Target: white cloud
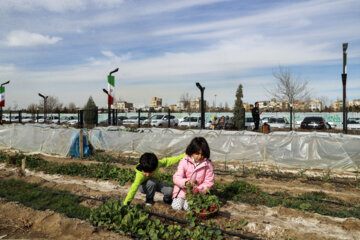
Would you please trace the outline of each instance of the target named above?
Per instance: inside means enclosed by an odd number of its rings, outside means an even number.
[[[143,9],[140,13],[141,14],[153,14],[165,12],[175,11],[181,9],[188,8],[201,5],[206,5],[221,2],[230,1],[228,0],[195,0],[197,1],[191,0],[178,0],[176,1],[160,1],[148,8]]]
[[[333,1],[329,2],[329,1],[320,0],[318,1],[308,1],[295,4],[291,4],[255,14],[231,19],[210,22],[198,24],[194,24],[154,31],[153,35],[158,36],[178,34],[197,33],[216,30],[223,31],[229,29],[243,28],[245,27],[254,29],[262,25],[265,25],[275,29],[281,26],[292,26],[296,28],[307,26],[313,23],[307,18],[312,18],[324,15],[331,15],[341,11],[346,11],[354,5],[358,5],[355,0]]]
[[[59,37],[52,37],[46,36],[36,33],[32,33],[25,31],[21,30],[18,30],[10,32],[6,38],[6,45],[13,47],[27,47],[41,45],[48,45],[55,44],[59,41],[63,39]]]
[[[70,10],[81,10],[85,8],[86,1],[82,0],[63,0],[59,1],[53,0],[2,0],[0,3],[0,8],[3,11],[10,11],[29,12],[39,10],[45,10],[55,12],[62,12]]]
[[[98,8],[111,8],[119,6],[125,2],[125,0],[0,0],[0,11],[12,11],[27,12],[31,12],[40,10],[44,10],[52,12],[59,12],[74,11],[76,12],[84,10],[88,8],[92,5]]]

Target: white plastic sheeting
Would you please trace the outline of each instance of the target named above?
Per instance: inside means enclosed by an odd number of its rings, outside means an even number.
[[[202,136],[206,138],[209,144],[211,151],[211,159],[214,161],[223,161],[254,162],[301,168],[338,169],[356,169],[360,167],[360,136],[312,132],[275,132],[268,134],[264,134],[245,131],[221,131],[199,130],[189,130],[185,131],[170,129],[141,129],[138,133],[119,131],[121,129],[112,127],[113,128],[97,128],[89,131],[89,138],[90,142],[95,149],[99,149],[107,151],[130,152],[140,154],[146,152],[153,152],[160,156],[169,156],[179,154],[185,151],[186,147],[195,136]]]
[[[88,135],[90,144],[96,149],[100,150],[141,154],[145,152],[153,152],[159,156],[171,156],[183,153],[194,136],[202,136],[206,138],[210,146],[211,152],[212,161],[241,162],[251,162],[302,168],[337,169],[358,169],[360,165],[360,135],[348,135],[313,132],[276,132],[265,134],[243,131],[179,130],[174,129],[148,128],[139,129],[141,132],[125,132],[123,127],[109,127],[107,128],[98,128],[83,131]],[[30,153],[38,153],[68,157],[75,136],[79,133],[78,129],[61,127],[56,125],[13,124],[0,126],[0,149],[12,149]]]
[[[79,131],[78,129],[70,128],[64,128],[60,126],[54,125],[26,124],[27,125],[17,124],[13,124],[9,125],[4,125],[0,126],[0,149],[8,149],[19,150],[23,152],[30,153],[40,153],[48,155],[56,155],[62,157],[69,157],[70,148],[73,142],[74,137]]]

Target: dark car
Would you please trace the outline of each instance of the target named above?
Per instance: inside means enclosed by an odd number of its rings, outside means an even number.
[[[305,117],[301,123],[300,127],[303,129],[322,129],[331,128],[329,124],[328,125],[323,117]]]

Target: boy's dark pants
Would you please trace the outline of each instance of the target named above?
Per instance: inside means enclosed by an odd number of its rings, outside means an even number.
[[[150,178],[142,184],[139,188],[140,192],[146,194],[146,199],[153,199],[155,194],[155,192],[160,192],[164,194],[164,198],[163,199],[164,201],[168,201],[172,199],[172,194],[173,188],[165,183],[161,182],[158,182],[156,179]]]

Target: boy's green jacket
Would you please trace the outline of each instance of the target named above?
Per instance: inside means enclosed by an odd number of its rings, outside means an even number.
[[[135,167],[135,170],[136,174],[135,179],[125,199],[124,204],[125,205],[126,205],[131,202],[135,195],[140,185],[148,179],[142,172],[137,169],[138,163]],[[164,158],[158,161],[158,166],[155,171],[151,178],[155,178],[155,179],[159,180],[159,168],[163,167],[167,167],[178,163],[181,159],[185,157],[186,153],[182,154],[182,155],[174,157]]]

